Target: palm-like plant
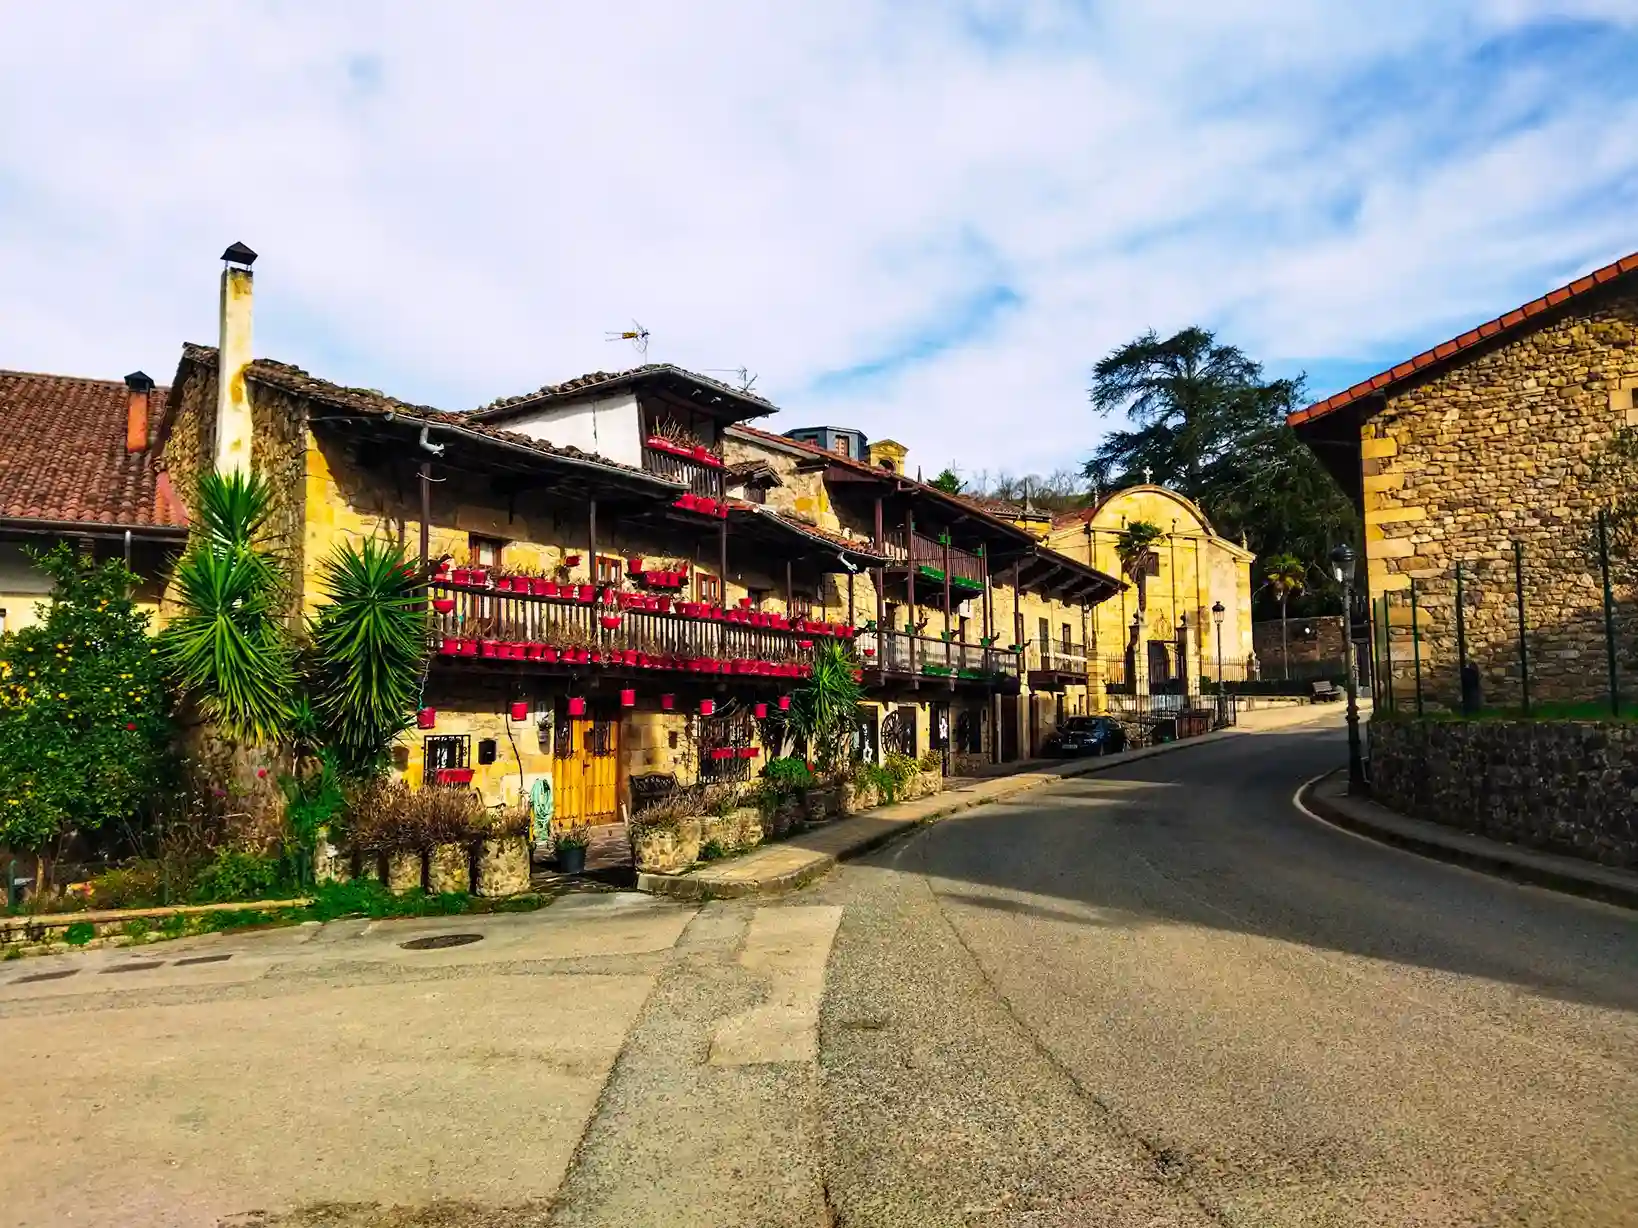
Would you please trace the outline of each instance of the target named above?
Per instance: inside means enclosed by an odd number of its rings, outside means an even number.
[[[253,742],[276,741],[284,732],[291,717],[295,658],[285,617],[286,587],[283,566],[277,554],[258,542],[271,512],[271,488],[260,474],[210,472],[198,480],[195,503],[197,525],[176,574],[180,611],[161,636],[161,652],[180,689],[224,735]]]
[[[832,771],[846,755],[857,720],[860,686],[855,672],[857,667],[851,652],[842,643],[831,641],[817,646],[813,659],[813,671],[806,684],[795,694],[790,721],[793,731],[804,742],[821,771]]]
[[[1290,597],[1301,594],[1305,590],[1307,570],[1301,560],[1288,552],[1266,557],[1263,565],[1264,579],[1278,601],[1281,609],[1282,677],[1289,681],[1289,663],[1287,629],[1287,605]]]
[[[381,767],[393,741],[411,723],[426,663],[427,647],[422,580],[399,544],[371,539],[358,544],[344,542],[322,563],[320,581],[326,600],[311,625],[316,675],[312,681],[314,708],[324,728],[327,742],[347,772],[364,775]]]
[[[1134,521],[1123,527],[1116,539],[1115,548],[1123,573],[1138,586],[1140,610],[1146,606],[1145,580],[1147,564],[1156,546],[1167,536],[1160,527],[1150,522]]]

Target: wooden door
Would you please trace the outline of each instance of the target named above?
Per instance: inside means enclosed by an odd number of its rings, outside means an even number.
[[[1019,722],[1019,697],[1014,695],[1003,695],[1001,699],[1001,720],[999,732],[1002,762],[1013,762],[1019,758],[1018,732]]]
[[[613,823],[618,817],[619,721],[602,717],[559,715],[554,743],[555,818],[562,826]]]

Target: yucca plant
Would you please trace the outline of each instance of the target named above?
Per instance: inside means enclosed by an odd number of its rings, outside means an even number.
[[[829,641],[818,645],[812,658],[813,672],[803,687],[796,692],[790,716],[791,727],[821,770],[832,771],[846,755],[857,720],[860,686],[855,674],[857,665],[849,648],[844,643]]]
[[[1140,609],[1146,607],[1146,589],[1147,565],[1156,548],[1165,538],[1165,533],[1158,525],[1144,521],[1135,521],[1122,528],[1116,539],[1115,550],[1123,572],[1138,587],[1138,601]]]
[[[1307,568],[1300,559],[1290,553],[1279,553],[1263,559],[1264,577],[1267,584],[1273,591],[1280,606],[1281,616],[1282,676],[1289,681],[1289,661],[1287,631],[1287,608],[1289,599],[1304,592],[1306,582]]]
[[[161,635],[162,655],[179,688],[224,735],[252,742],[277,741],[290,721],[294,683],[294,652],[285,617],[286,588],[283,564],[275,552],[258,541],[271,511],[271,488],[260,474],[210,472],[201,477],[196,487],[194,532],[176,572],[179,612]]]
[[[311,625],[315,677],[311,679],[314,707],[325,730],[326,741],[349,773],[368,773],[383,765],[394,739],[411,724],[425,668],[427,649],[423,580],[399,544],[372,539],[339,544],[321,566],[320,583],[326,600]]]

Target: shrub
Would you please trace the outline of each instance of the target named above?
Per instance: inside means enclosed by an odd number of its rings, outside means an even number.
[[[214,859],[200,871],[193,884],[189,897],[199,903],[218,903],[261,898],[286,885],[285,863],[280,860],[238,850],[220,849]]]
[[[55,582],[42,622],[0,638],[0,846],[43,851],[71,831],[87,833],[139,818],[170,781],[172,731],[158,645],[149,635],[148,618],[132,601],[136,577],[119,561],[98,563],[65,545],[30,556]]]
[[[642,809],[631,816],[628,828],[633,836],[648,830],[675,830],[681,820],[700,817],[703,812],[703,800],[691,792],[679,792]]]
[[[106,871],[91,880],[91,902],[93,907],[100,909],[116,909],[160,906],[167,903],[167,884],[163,863],[157,860],[135,862],[127,866]]]
[[[792,757],[771,759],[762,770],[763,781],[774,790],[777,795],[784,796],[812,787],[816,782],[816,775],[805,761]]]
[[[719,841],[714,838],[705,842],[700,849],[698,856],[699,861],[710,861],[720,859],[729,855],[731,850],[722,845]]]
[[[95,936],[95,926],[88,922],[77,922],[68,926],[64,935],[65,941],[71,945],[82,946],[90,942]]]
[[[899,781],[884,767],[876,763],[862,762],[855,766],[852,779],[855,788],[860,790],[873,789],[884,803],[896,800],[899,789]]]
[[[919,761],[908,755],[894,753],[887,756],[882,766],[892,783],[892,797],[895,799],[904,793],[908,784],[918,776],[921,769]]]
[[[492,822],[477,794],[469,789],[434,785],[413,790],[403,781],[374,780],[348,790],[345,814],[352,841],[358,848],[387,850],[424,848],[435,844],[467,841],[493,834]]]
[[[935,750],[930,750],[926,755],[922,756],[918,763],[920,770],[928,772],[942,772],[943,760],[942,752]]]

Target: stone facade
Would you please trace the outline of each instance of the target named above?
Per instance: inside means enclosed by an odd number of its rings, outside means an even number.
[[[1450,704],[1456,696],[1455,565],[1463,564],[1465,632],[1469,659],[1479,666],[1487,703],[1517,703],[1519,660],[1513,542],[1523,543],[1523,599],[1534,697],[1583,701],[1606,693],[1601,586],[1587,553],[1605,494],[1594,479],[1597,456],[1619,428],[1638,423],[1638,291],[1621,286],[1573,300],[1567,308],[1505,333],[1422,381],[1404,386],[1361,416],[1361,466],[1369,588],[1374,600],[1388,594],[1396,686],[1410,677],[1412,656],[1409,590],[1415,584],[1425,693]]]
[[[1372,795],[1384,805],[1410,815],[1495,839],[1627,868],[1638,867],[1638,726],[1622,723],[1377,720],[1370,725]]]
[[[1341,615],[1302,618],[1292,617],[1285,620],[1285,635],[1282,641],[1282,621],[1277,619],[1253,623],[1252,630],[1254,651],[1264,678],[1276,679],[1282,676],[1282,662],[1287,650],[1293,678],[1314,676],[1318,673],[1346,672],[1345,634]]]

